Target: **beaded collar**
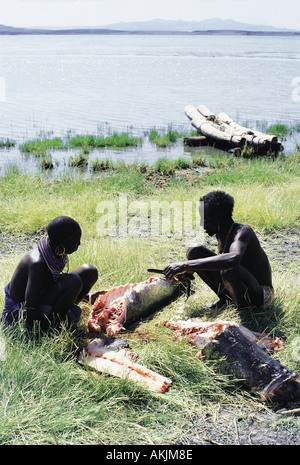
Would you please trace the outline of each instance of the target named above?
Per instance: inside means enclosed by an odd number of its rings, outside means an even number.
[[[48,236],[44,236],[39,239],[37,243],[37,247],[44,260],[46,264],[50,270],[53,276],[54,280],[57,280],[65,267],[65,266],[69,264],[68,256],[65,252],[62,256],[56,256],[51,249],[49,240]]]

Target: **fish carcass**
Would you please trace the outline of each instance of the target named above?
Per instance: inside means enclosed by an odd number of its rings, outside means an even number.
[[[167,320],[156,323],[157,326],[164,325],[169,327],[175,330],[174,337],[180,340],[184,337],[188,336],[188,339],[191,344],[198,346],[200,350],[196,355],[199,359],[202,355],[202,349],[221,332],[228,327],[238,327],[242,333],[246,335],[250,340],[258,344],[265,350],[273,350],[277,352],[283,350],[284,343],[282,339],[278,337],[273,337],[263,333],[254,332],[243,326],[234,322],[221,320],[218,319],[212,322],[210,321],[204,321],[199,318],[191,318],[187,320],[176,320],[178,321]]]
[[[105,333],[112,335],[119,333],[124,327],[124,323],[128,327],[133,323],[147,316],[157,309],[171,301],[174,297],[180,294],[182,283],[176,280],[169,280],[164,277],[152,277],[147,280],[140,283],[127,284],[114,287],[102,292],[97,298],[91,310],[88,322],[89,329],[97,333]]]
[[[196,344],[201,350],[197,355],[198,359],[203,356],[212,359],[222,359],[222,366],[223,370],[231,372],[245,383],[250,389],[259,393],[261,400],[286,401],[300,397],[300,386],[297,381],[298,375],[288,368],[281,365],[279,361],[267,354],[266,350],[280,351],[283,347],[283,341],[279,338],[273,338],[264,334],[253,332],[246,328],[233,322],[218,320],[214,322],[203,322],[199,317],[185,321],[164,321],[156,324],[164,324],[175,330],[175,337],[180,339],[188,335],[190,344]]]
[[[116,351],[104,346],[102,340],[98,338],[93,340],[84,347],[80,353],[77,360],[80,364],[84,365],[86,364],[97,371],[138,383],[138,384],[155,392],[164,392],[168,390],[172,382],[169,378],[163,376],[149,369],[144,366],[133,361],[139,355],[124,348]]]

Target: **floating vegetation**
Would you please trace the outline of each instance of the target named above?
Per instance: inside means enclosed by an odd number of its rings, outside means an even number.
[[[288,132],[288,128],[287,125],[283,124],[277,124],[270,126],[267,130],[267,132],[273,134],[278,137],[281,138],[287,137],[286,136]]]
[[[38,139],[27,141],[19,146],[20,151],[26,153],[30,153],[38,157],[45,155],[48,150],[63,150],[81,148],[86,155],[92,150],[97,148],[114,147],[135,147],[142,144],[142,137],[132,137],[127,133],[123,133],[119,134],[115,132],[110,136],[105,137],[103,136],[97,137],[93,135],[77,135],[73,137],[68,137],[65,143],[62,138],[56,137],[52,139]],[[7,141],[0,143],[0,146],[10,146]]]
[[[113,162],[109,159],[102,160],[96,159],[92,162],[91,166],[93,171],[103,171],[113,169]]]
[[[4,142],[4,140],[0,140],[0,148],[6,148],[4,147],[8,148],[13,147],[16,145],[16,142],[12,140],[8,139],[7,138]]]
[[[39,165],[41,169],[49,170],[54,168],[54,163],[52,158],[51,155],[47,155],[49,154],[42,156],[39,162]]]
[[[142,138],[135,137],[131,137],[128,133],[120,133],[115,132],[110,136],[105,137],[103,136],[98,137],[91,135],[78,135],[72,138],[68,138],[68,144],[69,148],[74,148],[81,147],[86,149],[88,148],[92,149],[96,148],[115,147],[135,147],[142,144]]]
[[[175,143],[178,139],[182,139],[183,137],[183,133],[178,132],[177,130],[173,130],[171,126],[169,126],[167,132],[163,130],[159,131],[155,128],[150,130],[149,136],[149,140],[153,143],[154,143],[159,147],[166,147],[171,145]]]
[[[51,149],[58,150],[65,149],[66,147],[61,138],[55,137],[57,138],[51,139],[40,139],[32,140],[20,145],[19,149],[23,152],[28,153],[32,153],[37,155],[41,155],[45,153],[47,151]]]
[[[80,152],[79,154],[72,156],[69,159],[69,163],[68,163],[70,167],[87,167],[88,165],[88,157],[84,152]]]

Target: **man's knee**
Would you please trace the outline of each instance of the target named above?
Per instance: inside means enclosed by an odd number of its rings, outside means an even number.
[[[206,256],[210,255],[210,251],[203,245],[200,243],[194,243],[196,244],[192,244],[187,250],[186,255],[188,260],[193,260],[208,257]]]
[[[222,277],[223,282],[232,282],[237,278],[238,274],[236,269],[232,268],[228,268],[220,271],[221,279]]]

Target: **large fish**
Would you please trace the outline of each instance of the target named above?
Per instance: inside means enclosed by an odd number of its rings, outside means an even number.
[[[182,292],[182,282],[175,280],[169,280],[164,277],[152,277],[147,280],[140,283],[127,284],[111,288],[101,293],[96,300],[92,308],[88,322],[88,327],[93,331],[113,335],[118,333],[123,329],[125,324],[127,328],[133,323],[148,316],[153,312],[168,303]]]
[[[228,326],[216,336],[214,340],[207,344],[204,350],[204,355],[211,357],[217,356],[217,358],[222,357],[226,362],[222,362],[223,368],[228,367],[229,371],[240,377],[250,389],[259,393],[262,401],[269,399],[276,402],[289,401],[299,397],[299,391],[300,385],[296,380],[298,375],[288,368],[280,364],[278,360],[271,357],[254,342],[249,339],[238,327]]]
[[[171,379],[161,375],[134,361],[139,355],[124,348],[123,340],[116,339],[108,344],[103,338],[96,338],[91,341],[83,348],[78,357],[78,362],[83,365],[87,365],[97,371],[128,380],[134,382],[155,392],[163,392],[167,391],[172,383]],[[121,350],[115,350],[119,348]]]
[[[159,325],[163,324],[175,330],[174,337],[180,340],[187,337],[190,343],[199,347],[200,351],[196,356],[222,360],[222,369],[232,373],[240,379],[252,390],[259,393],[261,400],[273,399],[271,401],[288,401],[298,397],[300,385],[296,380],[298,375],[288,368],[280,364],[278,360],[271,357],[267,352],[283,350],[283,342],[281,338],[269,336],[267,334],[254,332],[234,322],[218,320],[211,322],[204,321],[199,318],[192,319],[174,321],[168,320],[155,323]]]

